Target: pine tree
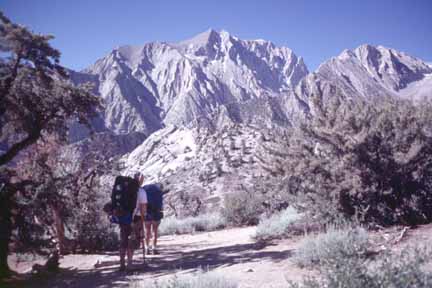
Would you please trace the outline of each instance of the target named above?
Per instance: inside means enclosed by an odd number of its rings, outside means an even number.
[[[0,244],[0,276],[6,275],[9,271],[7,263],[8,245],[10,240],[12,218],[20,221],[14,221],[17,225],[21,224],[25,225],[25,221],[21,221],[22,217],[14,212],[18,196],[27,194],[27,188],[35,179],[28,179],[24,181],[18,181],[15,176],[16,163],[24,150],[30,149],[32,145],[52,135],[66,143],[68,121],[75,120],[85,124],[96,112],[100,105],[98,98],[90,93],[90,87],[75,87],[68,81],[65,69],[59,64],[60,58],[60,52],[52,47],[49,42],[54,36],[34,34],[26,28],[11,22],[7,17],[0,13],[0,51],[3,56],[0,60],[0,140],[1,146],[5,147],[0,155],[0,195],[2,208],[0,212],[0,229],[1,233]]]
[[[288,175],[284,180],[285,189],[295,198],[298,206],[317,219],[327,222],[340,218],[355,218],[366,223],[376,223],[381,225],[402,224],[412,225],[429,222],[432,218],[432,105],[428,101],[417,105],[407,101],[388,98],[384,99],[375,99],[373,103],[359,100],[353,101],[336,97],[324,103],[319,97],[315,97],[313,104],[314,118],[299,129],[292,136],[287,150],[289,154],[285,163]]]

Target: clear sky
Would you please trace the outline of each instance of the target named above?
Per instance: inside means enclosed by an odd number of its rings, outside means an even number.
[[[153,41],[162,41],[173,42],[189,38],[210,28],[217,30],[225,30],[242,39],[263,39],[271,41],[277,45],[290,47],[298,56],[303,57],[310,70],[316,69],[319,64],[347,48],[354,48],[365,43],[395,48],[422,59],[432,62],[432,0],[263,0],[131,0],[0,0],[0,9],[12,20],[30,27],[34,32],[54,34],[57,38],[51,43],[62,52],[62,65],[79,70],[90,65],[116,47],[127,44],[138,45]]]

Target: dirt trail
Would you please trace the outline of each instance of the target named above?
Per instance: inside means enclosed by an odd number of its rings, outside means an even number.
[[[286,279],[298,280],[306,273],[293,265],[290,259],[297,244],[295,240],[286,240],[271,244],[262,244],[256,243],[251,238],[255,231],[255,227],[248,227],[186,235],[164,236],[160,238],[160,254],[147,256],[147,266],[142,266],[142,251],[137,250],[134,259],[134,272],[128,274],[118,272],[118,256],[114,253],[109,253],[98,255],[68,255],[61,259],[61,273],[46,279],[32,279],[30,287],[128,287],[131,280],[149,282],[171,276],[175,273],[192,273],[202,269],[209,269],[220,273],[228,278],[238,280],[242,287],[281,287],[286,286]],[[30,282],[22,284],[19,286],[28,286]],[[95,264],[99,262],[96,269]]]
[[[12,287],[128,287],[131,281],[142,281],[144,285],[166,277],[170,277],[175,273],[185,274],[208,269],[219,273],[225,277],[236,280],[241,287],[286,287],[286,279],[297,281],[310,274],[314,271],[300,269],[293,264],[292,257],[300,242],[300,238],[295,238],[264,244],[256,243],[251,237],[255,232],[255,227],[231,229],[187,235],[163,236],[160,240],[160,254],[147,256],[147,265],[143,266],[142,251],[137,250],[134,259],[134,271],[130,273],[119,272],[119,258],[117,253],[108,253],[97,255],[68,255],[61,259],[61,272],[57,275],[44,278],[32,278],[31,281],[22,282]],[[399,243],[389,246],[392,250],[400,250],[407,245],[432,243],[432,223],[413,229],[409,229]],[[384,239],[398,239],[402,228],[394,227],[383,231],[371,233],[372,238],[380,242]]]

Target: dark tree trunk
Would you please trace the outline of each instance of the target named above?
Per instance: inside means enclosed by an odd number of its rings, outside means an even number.
[[[0,279],[4,278],[9,274],[10,270],[8,264],[9,245],[12,229],[11,213],[12,205],[12,194],[7,190],[4,185],[2,190],[0,187]]]
[[[66,247],[64,231],[64,223],[62,218],[61,215],[60,209],[54,205],[52,207],[54,218],[56,234],[59,246],[58,246],[60,254],[61,255],[65,255],[66,251]]]

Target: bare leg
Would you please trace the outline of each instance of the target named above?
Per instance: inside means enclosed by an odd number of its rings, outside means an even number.
[[[131,266],[133,261],[133,255],[134,251],[133,247],[130,247],[130,244],[127,250],[127,254],[128,266]]]
[[[146,230],[145,232],[146,236],[145,240],[146,244],[146,249],[148,249],[150,244],[151,232],[151,226],[152,226],[150,221],[146,221],[145,224],[145,230]]]
[[[125,256],[126,252],[125,250],[127,249],[121,248],[120,249],[120,269],[124,269],[125,265]]]
[[[153,246],[155,250],[157,246],[158,233],[158,230],[159,222],[157,221],[153,221],[152,224],[153,232],[154,236],[153,241]]]
[[[125,268],[125,260],[126,252],[128,245],[127,245],[129,233],[128,228],[130,228],[124,225],[120,225],[120,270],[124,270]]]

